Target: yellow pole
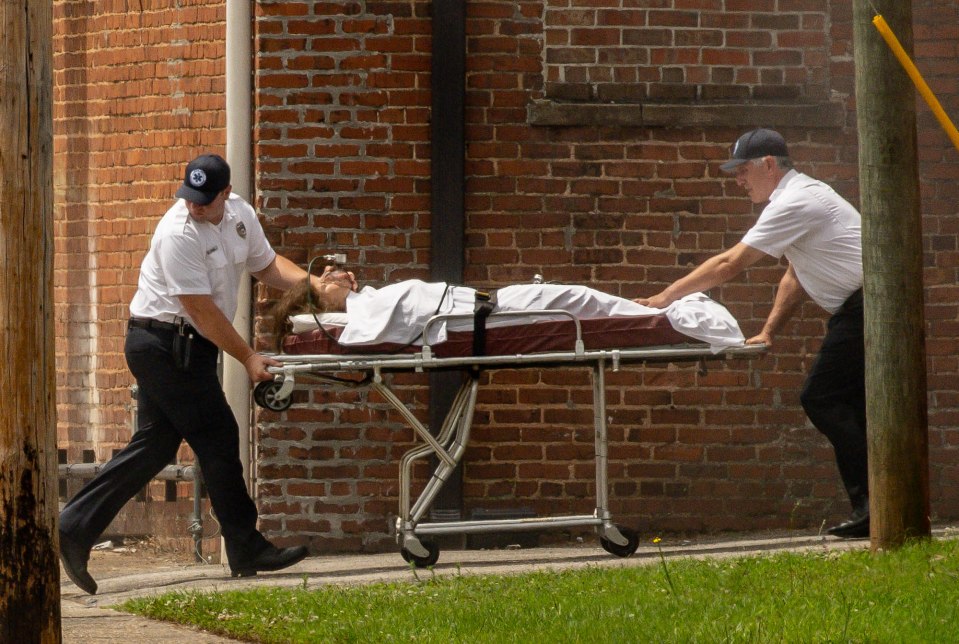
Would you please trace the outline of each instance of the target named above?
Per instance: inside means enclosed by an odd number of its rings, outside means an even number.
[[[873,19],[873,23],[903,67],[949,137],[955,147],[959,150],[959,133],[937,99],[904,49],[882,16],[877,14]]]

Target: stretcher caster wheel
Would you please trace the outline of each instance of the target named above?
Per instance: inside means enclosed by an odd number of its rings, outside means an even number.
[[[435,542],[428,540],[424,540],[420,543],[429,553],[424,557],[413,554],[406,548],[401,548],[401,555],[407,563],[411,563],[418,568],[426,568],[435,564],[439,557],[440,551],[439,547]]]
[[[636,531],[630,529],[617,526],[618,531],[628,540],[625,545],[618,544],[610,540],[604,536],[600,536],[600,542],[603,548],[608,552],[616,556],[625,558],[634,554],[638,547],[639,541],[639,537]]]
[[[284,411],[290,407],[292,403],[292,397],[278,398],[277,394],[283,383],[279,381],[273,380],[258,383],[254,389],[253,393],[254,401],[260,406],[270,410],[279,412]]]

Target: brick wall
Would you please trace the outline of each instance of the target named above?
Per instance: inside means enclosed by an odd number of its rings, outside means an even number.
[[[467,282],[494,286],[527,280],[536,272],[554,280],[585,283],[629,297],[653,292],[710,255],[736,242],[758,212],[718,167],[738,133],[757,124],[773,125],[785,133],[801,169],[829,181],[854,202],[857,194],[850,9],[844,3],[804,2],[682,9],[684,3],[542,1],[468,3]],[[284,207],[283,194],[260,189],[265,215],[281,227],[277,238],[294,249],[346,247],[365,277],[375,283],[428,275],[427,258],[409,251],[413,232],[426,224],[426,112],[406,108],[410,87],[426,88],[426,68],[406,69],[407,57],[429,49],[426,3],[270,4],[260,21],[260,128],[282,110],[284,118],[260,137],[261,182],[305,153],[353,156],[362,146],[326,148],[342,140],[334,114],[358,115],[365,134],[405,163],[391,167],[389,159],[367,158],[366,170],[387,173],[415,203],[413,216],[362,189],[363,176],[337,170],[337,159],[317,157],[292,187],[313,192],[313,219]],[[622,522],[648,530],[702,530],[813,526],[846,512],[830,448],[806,420],[798,403],[798,390],[822,335],[825,315],[809,302],[764,360],[712,368],[705,376],[690,368],[627,370],[609,377],[612,509]],[[464,509],[529,506],[541,514],[590,511],[595,490],[587,371],[500,371],[486,375],[465,470]],[[396,506],[390,479],[362,491],[347,481],[364,467],[348,461],[341,449],[375,427],[389,443],[374,447],[376,472],[395,479],[393,457],[409,443],[409,432],[373,398],[308,387],[296,395],[321,410],[297,408],[281,418],[261,413],[262,443],[279,469],[301,460],[295,475],[307,477],[329,457],[345,467],[322,481],[304,482],[292,507],[323,518],[301,528],[319,539],[338,534],[338,515],[372,510],[363,521],[376,532]],[[667,100],[692,118],[650,127],[629,123],[576,122],[531,126],[531,104],[546,99],[565,109],[580,103],[593,113],[613,102],[634,104],[635,114]],[[714,293],[738,316],[747,335],[759,331],[783,268],[769,261]],[[947,190],[956,173],[955,154],[934,124],[924,121],[925,137],[943,160],[934,190]],[[954,477],[951,426],[937,409],[932,417],[934,442],[945,448],[933,480]],[[711,127],[689,127],[713,100],[750,114],[747,120],[709,114]],[[261,502],[288,512],[291,482],[276,476]],[[946,24],[931,6],[917,5],[917,40],[940,40],[923,25]],[[295,445],[282,432],[289,426],[316,448],[307,459],[289,458]],[[342,83],[381,105],[346,106],[336,92]],[[419,131],[417,143],[399,145],[391,135],[398,122]],[[931,323],[930,352],[949,352],[952,340]],[[298,75],[290,63],[299,47],[311,51],[311,72]],[[948,516],[950,490],[933,489],[937,516]],[[327,435],[348,410],[358,420],[354,430]],[[369,264],[372,247],[381,244],[397,259]],[[940,356],[930,360],[945,369],[933,379],[932,389],[956,368]],[[933,204],[927,195],[923,206],[930,223],[950,199]],[[361,214],[340,205],[346,197],[367,197]],[[950,46],[918,51],[928,60],[955,50],[955,35]],[[424,395],[420,387],[407,394],[425,418]],[[795,107],[809,106],[812,117],[795,127]],[[392,244],[371,233],[384,224],[393,231]],[[306,96],[323,96],[320,105],[304,106]],[[955,241],[947,232],[936,242],[941,248]],[[351,229],[365,216],[364,237]],[[368,534],[368,548],[388,537]],[[284,141],[267,152],[264,139]],[[325,225],[348,229],[322,235]],[[321,511],[311,497],[324,493]],[[275,524],[289,526],[277,511]]]
[[[631,297],[652,293],[710,255],[735,242],[753,219],[752,210],[733,182],[720,176],[717,166],[740,130],[732,128],[626,128],[569,122],[560,127],[528,127],[527,102],[542,97],[603,103],[641,87],[630,99],[700,97],[697,88],[688,96],[681,55],[670,75],[652,53],[644,67],[662,74],[655,82],[609,78],[590,66],[560,65],[560,51],[571,52],[570,59],[601,59],[611,46],[631,41],[668,12],[608,11],[625,3],[584,3],[570,17],[565,3],[549,3],[544,34],[500,3],[477,3],[470,29],[470,118],[469,281],[501,283],[527,279],[538,271],[553,280],[592,284],[603,290]],[[645,530],[689,530],[773,527],[791,519],[806,524],[830,505],[836,488],[827,485],[814,493],[808,479],[835,476],[818,464],[824,450],[812,434],[800,432],[805,420],[796,403],[807,342],[803,336],[782,338],[784,353],[753,366],[742,364],[716,368],[703,377],[690,367],[623,371],[608,378],[607,387],[610,420],[612,509],[618,520]],[[586,371],[501,372],[491,374],[466,471],[468,505],[526,505],[545,515],[564,507],[589,512],[595,494],[588,381]],[[776,272],[764,267],[715,293],[754,333],[771,297]],[[818,144],[807,132],[788,131],[798,159],[814,153],[836,162],[836,149]],[[686,20],[667,27],[657,21],[670,43],[693,31]],[[613,16],[642,15],[638,28],[608,26]],[[583,16],[589,27],[560,29],[561,21]],[[787,458],[797,474],[787,479],[783,474]],[[796,498],[814,507],[794,513]],[[513,96],[507,105],[497,106],[502,92]],[[789,356],[791,368],[784,373],[779,363]],[[822,321],[815,317],[811,327],[817,335]],[[740,85],[753,97],[757,88]],[[764,379],[774,371],[775,384]],[[506,40],[502,33],[522,34]]]
[[[952,516],[959,500],[959,470],[956,465],[959,454],[959,434],[955,429],[959,417],[957,344],[959,312],[957,234],[959,230],[956,214],[959,209],[959,156],[927,107],[920,100],[918,111],[920,177],[923,212],[925,285],[929,406],[930,484],[933,497],[933,516]],[[954,122],[959,121],[959,42],[956,27],[959,22],[959,5],[923,0],[913,3],[914,13],[915,58],[925,78]]]
[[[758,212],[718,167],[738,133],[759,124],[782,130],[801,169],[830,183],[855,203],[857,183],[851,8],[838,0],[732,3],[613,0],[468,1],[467,6],[467,283],[494,286],[529,280],[534,273],[627,296],[652,293],[702,260],[737,241]],[[299,262],[333,250],[346,251],[361,280],[374,284],[429,275],[429,87],[431,4],[426,1],[272,1],[255,3],[255,196],[275,248]],[[649,532],[817,526],[846,512],[829,445],[810,427],[798,403],[798,390],[821,337],[825,315],[808,302],[765,359],[713,367],[704,376],[688,366],[625,370],[607,377],[612,509],[618,522]],[[189,148],[222,145],[222,59],[199,46],[195,23],[205,23],[211,43],[222,37],[222,2],[185,6],[175,23],[190,51],[176,51],[180,80],[194,89],[162,96],[167,103],[134,137],[95,111],[125,107],[127,115],[138,114],[138,104],[77,98],[69,119],[64,51],[58,49],[58,151],[73,141],[72,171],[90,173],[80,181],[58,178],[58,186],[86,189],[58,206],[58,227],[71,212],[76,226],[57,240],[74,254],[58,256],[58,317],[64,325],[57,350],[76,358],[60,384],[78,399],[60,399],[62,426],[72,436],[88,425],[79,414],[119,407],[126,371],[116,366],[114,400],[86,403],[87,376],[91,320],[103,320],[118,338],[134,277],[117,278],[115,309],[103,310],[105,295],[91,283],[89,261],[128,261],[134,275],[151,228],[129,201],[138,188],[161,214]],[[295,393],[298,404],[283,414],[258,412],[258,496],[266,531],[307,536],[318,550],[389,548],[388,519],[397,511],[397,459],[413,442],[412,433],[379,397],[363,389],[302,386]],[[498,371],[485,374],[464,480],[464,509],[528,507],[541,514],[590,511],[595,492],[588,376],[584,370]],[[920,105],[933,507],[934,519],[956,518],[959,436],[955,429],[959,365],[955,357],[957,152]],[[950,114],[959,114],[959,90],[956,86],[957,7],[914,0],[917,61]],[[759,330],[783,267],[769,260],[713,293],[737,315],[747,336]],[[97,146],[147,154],[157,175],[146,184],[130,162],[83,163]],[[425,421],[428,393],[421,375],[397,375],[392,381],[402,399]],[[111,253],[99,227],[117,218],[143,239],[134,251]],[[86,74],[143,71],[132,63],[83,67]],[[268,303],[275,294],[260,291],[261,342],[267,346]],[[95,50],[104,38],[87,36],[74,42],[73,51]],[[103,9],[73,31],[96,35]],[[141,147],[142,132],[177,132]],[[93,79],[80,77],[75,91],[92,92]],[[67,325],[78,309],[90,320]],[[175,48],[176,37],[150,41]]]
[[[256,190],[258,205],[277,251],[299,262],[334,251],[346,251],[360,281],[378,283],[429,275],[429,113],[430,25],[427,2],[276,2],[259,2],[256,13]],[[296,393],[311,409],[296,407],[279,419],[267,413],[260,414],[259,487],[264,527],[269,530],[291,530],[347,549],[374,548],[386,540],[387,516],[396,511],[398,458],[412,443],[412,432],[387,411],[387,404],[365,390],[330,390],[320,387]],[[401,395],[422,410],[428,394],[421,378],[396,377]]]
[[[547,95],[558,99],[614,101],[661,100],[819,100],[828,97],[826,28],[829,18],[827,2],[780,3],[776,1],[730,0],[723,2],[649,2],[630,0],[551,0],[545,3],[545,24]]]
[[[134,293],[140,264],[156,224],[169,205],[182,173],[183,162],[202,150],[223,151],[225,130],[224,99],[224,6],[222,0],[194,0],[174,5],[159,0],[78,2],[54,2],[54,67],[55,309],[59,446],[64,462],[106,461],[130,439],[130,376],[122,352],[129,301]]]

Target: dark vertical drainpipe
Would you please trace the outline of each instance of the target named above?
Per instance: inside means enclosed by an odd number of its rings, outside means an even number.
[[[465,68],[466,50],[465,27],[465,0],[435,0],[432,4],[431,123],[431,280],[462,284],[465,259],[465,109]],[[438,433],[463,378],[461,372],[431,372],[430,380],[429,426],[432,432]],[[458,467],[433,503],[433,511],[439,520],[442,516],[452,518],[462,511],[462,471]]]

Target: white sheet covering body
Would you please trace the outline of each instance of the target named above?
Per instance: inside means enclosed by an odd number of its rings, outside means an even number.
[[[674,302],[665,310],[652,308],[584,286],[552,284],[520,284],[498,289],[495,313],[539,311],[554,309],[568,312],[580,319],[643,316],[664,313],[674,329],[694,339],[708,343],[713,350],[743,345],[744,337],[736,320],[726,308],[701,293],[694,293]],[[427,321],[437,313],[472,313],[475,305],[475,289],[462,286],[448,286],[444,283],[429,283],[418,280],[408,280],[377,289],[368,286],[348,297],[343,329],[338,340],[340,344],[358,346],[385,343],[405,344],[422,342],[421,334]],[[445,342],[447,331],[472,330],[472,318],[431,327],[429,345]],[[294,334],[316,328],[316,321],[311,313],[291,317]],[[505,316],[487,320],[487,327],[517,324],[520,318]],[[563,316],[541,316],[536,320],[564,320]],[[324,316],[324,323],[336,323],[335,318]]]

